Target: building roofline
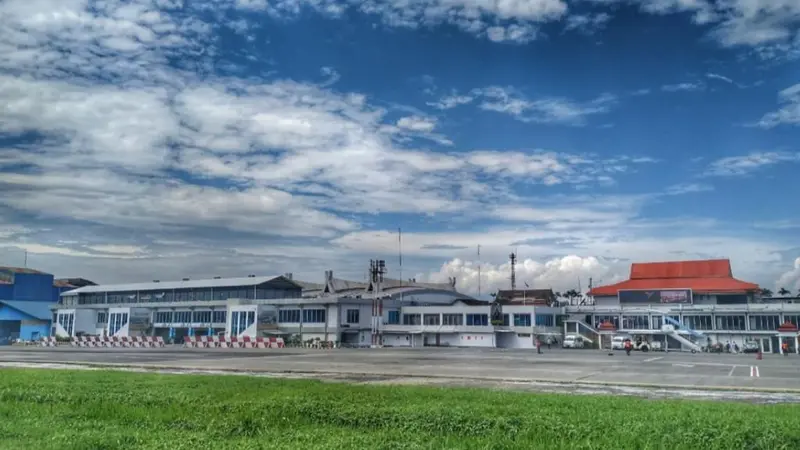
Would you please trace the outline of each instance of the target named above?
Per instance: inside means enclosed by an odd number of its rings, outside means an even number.
[[[190,289],[240,287],[251,287],[280,280],[291,284],[302,289],[302,285],[284,275],[278,275],[276,276],[244,277],[230,278],[221,278],[158,282],[119,284],[114,284],[90,286],[85,286],[62,293],[61,296],[70,296],[87,293],[103,293],[145,291],[171,290],[180,289]]]

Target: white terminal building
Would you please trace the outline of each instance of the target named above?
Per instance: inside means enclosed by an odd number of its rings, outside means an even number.
[[[54,307],[52,336],[72,337],[84,335],[113,336],[156,336],[181,342],[185,336],[223,335],[230,337],[280,336],[287,340],[335,342],[345,345],[362,346],[422,347],[427,346],[535,348],[535,338],[552,337],[560,342],[565,336],[579,336],[590,348],[609,347],[613,336],[622,335],[658,342],[670,350],[691,350],[717,343],[737,343],[756,342],[764,352],[781,352],[781,342],[788,342],[791,352],[798,352],[798,323],[800,319],[800,303],[762,299],[757,285],[733,279],[728,260],[633,264],[629,281],[593,288],[581,305],[562,305],[550,289],[500,290],[491,304],[457,292],[454,278],[448,283],[422,283],[384,278],[385,266],[381,260],[373,263],[367,283],[334,278],[332,270],[325,273],[323,283],[311,283],[294,280],[291,274],[275,276],[254,276],[126,284],[87,286],[62,293],[60,303]]]

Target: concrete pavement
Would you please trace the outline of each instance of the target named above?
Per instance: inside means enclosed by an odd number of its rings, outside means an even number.
[[[760,361],[753,355],[666,353],[633,353],[629,357],[620,351],[610,357],[606,351],[553,349],[540,355],[531,350],[433,348],[411,349],[339,349],[335,350],[283,349],[186,349],[181,347],[158,349],[114,349],[36,348],[2,347],[0,351],[0,365],[49,363],[95,365],[178,371],[233,371],[287,376],[341,379],[354,382],[409,382],[413,379],[442,380],[454,380],[463,385],[493,384],[550,383],[589,386],[636,386],[640,388],[676,390],[696,389],[723,390],[732,394],[748,391],[783,391],[786,395],[784,401],[800,401],[800,358],[767,355]]]

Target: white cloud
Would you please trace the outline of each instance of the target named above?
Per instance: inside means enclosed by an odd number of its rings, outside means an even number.
[[[416,116],[408,116],[402,118],[398,120],[397,125],[398,127],[406,129],[413,131],[426,132],[430,132],[434,130],[436,123],[433,119]]]
[[[609,112],[616,103],[616,97],[610,94],[603,94],[589,101],[580,102],[558,97],[547,97],[531,99],[512,88],[495,86],[474,89],[467,94],[460,94],[452,93],[436,101],[428,104],[440,109],[449,109],[474,102],[483,110],[507,114],[520,121],[527,122],[580,126],[585,124],[588,117]]]
[[[699,83],[694,83],[684,82],[686,83],[673,84],[669,85],[665,85],[660,88],[664,91],[670,92],[693,91],[698,91],[704,89],[704,85]]]
[[[531,289],[544,289],[551,288],[558,292],[580,288],[585,292],[588,288],[589,278],[595,284],[616,282],[626,278],[627,269],[623,264],[601,261],[597,258],[571,255],[539,262],[528,258],[521,260],[515,265],[516,289],[526,289],[525,282]],[[480,263],[475,260],[464,260],[456,258],[443,264],[438,271],[417,274],[416,281],[446,282],[451,276],[456,278],[456,286],[461,292],[477,294],[479,278],[482,296],[504,289],[510,289],[510,278],[511,266],[510,262],[500,264]],[[478,267],[480,265],[480,278]]]
[[[718,176],[737,176],[746,175],[765,167],[783,163],[800,161],[800,153],[776,152],[754,152],[747,155],[728,157],[722,158],[711,163],[709,167],[708,174]]]
[[[775,127],[779,125],[800,125],[800,82],[779,92],[778,97],[781,108],[776,111],[765,114],[756,125],[767,129]]]
[[[775,294],[777,294],[777,289],[785,288],[791,291],[793,295],[800,295],[800,256],[794,262],[793,269],[782,274],[777,281],[775,285]]]
[[[719,80],[730,84],[734,84],[734,81],[731,79],[722,75],[717,74],[713,73],[707,73],[706,76],[707,78],[712,79]]]
[[[706,192],[714,190],[713,186],[705,184],[695,183],[683,183],[670,186],[666,189],[666,194],[671,195],[678,195],[691,193]]]

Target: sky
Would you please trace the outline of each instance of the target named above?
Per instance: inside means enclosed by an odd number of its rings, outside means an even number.
[[[800,290],[800,183],[800,2],[793,0],[209,0],[198,2],[171,0],[3,0],[0,9],[0,262],[103,283],[288,273],[304,281],[322,282],[325,269],[342,278],[364,280],[370,259],[385,259],[391,278],[442,281],[456,276],[458,290],[472,295],[509,287],[509,253],[518,253],[517,286],[567,290],[624,280],[632,262],[730,257],[736,277],[773,289]]]

